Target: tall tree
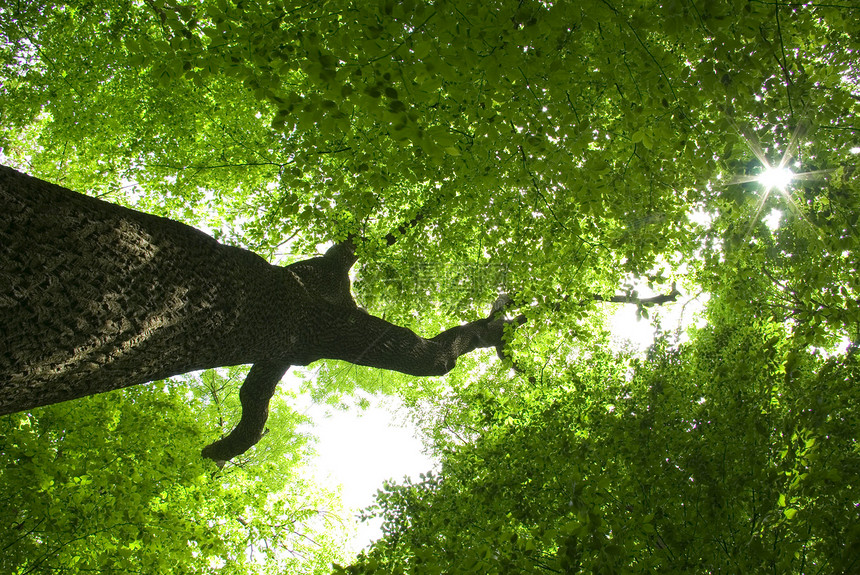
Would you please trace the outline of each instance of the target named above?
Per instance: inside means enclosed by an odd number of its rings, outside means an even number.
[[[181,295],[197,313],[182,325],[197,327],[181,334],[189,348],[200,350],[206,337],[215,344],[189,358],[184,356],[128,374],[127,383],[225,361],[260,362],[252,377],[262,398],[285,365],[325,355],[422,373],[439,373],[467,348],[499,342],[501,324],[478,320],[418,345],[423,359],[372,358],[355,348],[294,350],[250,318],[267,302],[249,286],[255,282],[282,283],[281,294],[298,302],[294,274],[338,275],[336,303],[316,298],[329,312],[312,314],[315,323],[338,323],[331,314],[354,319],[355,333],[373,334],[390,326],[356,310],[345,284],[353,250],[346,238],[365,238],[356,248],[366,257],[356,290],[367,307],[402,326],[414,326],[418,300],[430,300],[420,323],[433,330],[477,312],[501,292],[514,293],[517,310],[533,320],[520,338],[522,355],[539,357],[553,341],[588,336],[595,293],[606,300],[623,281],[647,275],[661,283],[670,267],[696,267],[701,229],[688,215],[696,210],[722,215],[707,240],[728,229],[739,273],[757,273],[744,253],[762,249],[770,233],[756,223],[763,208],[795,209],[794,250],[773,249],[805,282],[791,296],[805,319],[820,304],[831,310],[809,342],[842,336],[857,320],[856,181],[850,162],[858,73],[852,54],[858,11],[827,5],[800,8],[728,0],[683,8],[647,0],[589,3],[587,9],[567,3],[382,2],[372,6],[342,0],[318,4],[213,0],[191,5],[160,1],[103,0],[54,4],[20,3],[0,8],[4,70],[1,144],[7,156],[50,180],[124,201],[123,178],[137,182],[138,204],[148,211],[206,223],[221,238],[270,256],[288,239],[307,254],[323,239],[343,242],[332,254],[272,275],[263,260],[228,248],[211,254],[228,268],[214,277],[192,261],[181,244],[215,245],[184,228],[140,221],[184,238],[163,253],[173,252],[188,285],[156,295],[162,308]],[[780,157],[795,160],[794,168],[828,175],[827,192],[805,183],[799,200],[722,183],[754,178],[762,164],[778,163]],[[169,321],[170,309],[160,309],[132,324],[109,326],[120,340]],[[75,365],[80,374],[108,359],[121,370],[133,360],[96,351]],[[422,224],[385,251],[387,234],[420,213]],[[295,303],[265,308],[284,330]],[[134,256],[153,273],[170,273],[142,252]],[[139,345],[153,351],[165,342],[149,334]],[[391,341],[418,343],[408,332],[394,330]],[[258,356],[237,349],[242,341],[255,341]],[[69,326],[57,325],[55,336],[66,345]],[[776,284],[789,285],[791,278],[768,269]],[[104,301],[91,319],[120,303]],[[30,312],[19,311],[14,322],[31,322]],[[104,389],[96,376],[84,385]],[[182,331],[162,325],[158,335]],[[74,223],[67,233],[86,233]],[[113,224],[125,217],[113,209]],[[4,181],[25,181],[7,173]]]
[[[428,340],[359,309],[350,294],[349,270],[356,259],[351,240],[334,245],[323,256],[281,267],[272,265],[250,251],[222,244],[187,225],[103,202],[0,167],[0,304],[6,327],[0,340],[0,415],[204,369],[239,364],[254,364],[240,390],[244,414],[233,433],[203,450],[205,457],[227,461],[255,444],[264,432],[269,400],[282,376],[291,365],[304,365],[325,357],[421,376],[446,374],[459,356],[480,347],[500,347],[507,321],[501,315],[456,326]]]
[[[355,243],[354,300],[391,324],[432,333],[464,320],[480,321],[499,293],[511,294],[510,312],[528,318],[506,342],[517,367],[471,352],[444,379],[370,378],[366,370],[326,362],[317,379],[317,394],[364,388],[395,390],[407,399],[445,460],[442,479],[391,491],[380,505],[391,519],[388,537],[361,567],[440,571],[672,570],[798,571],[852,569],[856,511],[850,507],[856,464],[856,355],[837,353],[839,343],[860,340],[860,284],[858,143],[860,11],[849,2],[796,3],[737,0],[432,1],[132,0],[0,3],[0,145],[6,162],[51,182],[209,230],[222,243],[249,248],[273,263],[292,264],[317,254],[320,242]],[[638,365],[607,352],[605,311],[621,285],[627,298],[645,281],[666,292],[673,283],[712,302],[707,333],[683,349],[657,348]],[[758,182],[768,166],[795,172],[787,187]],[[225,271],[224,281],[248,282]]]

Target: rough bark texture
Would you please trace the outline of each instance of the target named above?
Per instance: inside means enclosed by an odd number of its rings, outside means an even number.
[[[0,415],[203,369],[238,364],[254,364],[240,393],[244,416],[232,434],[206,448],[204,456],[223,461],[245,451],[262,437],[270,397],[289,365],[304,365],[324,357],[421,376],[444,374],[455,366],[456,358],[477,348],[499,346],[506,321],[491,318],[452,328],[428,340],[358,309],[351,296],[348,272],[356,258],[350,242],[336,245],[323,256],[284,267],[273,266],[250,251],[220,244],[209,236],[189,226],[94,199],[0,166]]]

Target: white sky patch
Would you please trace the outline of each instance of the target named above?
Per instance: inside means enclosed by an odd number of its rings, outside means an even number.
[[[700,225],[708,229],[710,228],[715,216],[715,214],[711,212],[707,212],[699,208],[698,210],[690,212],[687,215],[688,220],[692,223]]]
[[[406,475],[418,481],[419,475],[436,468],[436,462],[425,454],[415,428],[401,417],[397,416],[389,398],[384,403],[372,397],[370,406],[366,410],[350,409],[345,411],[335,410],[323,405],[311,405],[305,413],[313,419],[313,426],[308,430],[319,438],[315,448],[317,455],[312,463],[312,474],[319,482],[341,490],[342,500],[348,512],[355,516],[362,509],[373,504],[375,495],[385,480],[391,479],[400,482]],[[357,531],[346,546],[352,551],[359,551],[381,536],[381,519],[359,524]]]
[[[654,330],[650,323],[647,319],[637,317],[637,307],[632,304],[624,304],[610,317],[610,326],[613,336],[622,341],[627,341],[634,348],[640,350],[644,350],[654,342]]]
[[[629,347],[641,352],[647,349],[654,341],[655,330],[652,321],[657,317],[663,331],[667,333],[679,332],[678,344],[689,341],[687,327],[694,325],[699,328],[704,327],[706,321],[700,316],[709,298],[709,294],[683,294],[676,302],[646,307],[650,319],[637,317],[637,306],[633,304],[623,304],[609,317],[610,329],[614,338],[620,342],[627,342]],[[646,298],[658,295],[644,283],[635,287],[639,297]]]
[[[783,213],[779,210],[774,208],[768,215],[763,218],[763,221],[768,228],[772,231],[776,231],[780,226],[780,221],[782,217]]]

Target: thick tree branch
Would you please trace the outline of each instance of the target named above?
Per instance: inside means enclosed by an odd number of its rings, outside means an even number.
[[[348,361],[355,364],[396,371],[417,376],[443,375],[455,367],[457,358],[478,348],[495,347],[501,345],[505,326],[516,321],[498,317],[489,317],[449,329],[429,339],[423,338],[406,328],[392,324],[382,319],[368,314],[356,308],[347,318],[326,318],[339,321],[341,328],[333,341],[322,342],[328,351],[326,357]]]
[[[597,293],[592,296],[594,301],[601,301],[613,303],[629,303],[641,306],[647,306],[660,305],[671,302],[676,301],[681,292],[676,287],[673,282],[670,294],[662,294],[647,298],[641,298],[629,295],[616,295],[609,298],[605,298]]]
[[[348,310],[342,306],[334,306],[318,314],[321,325],[333,325],[332,329],[317,330],[315,346],[322,357],[345,360],[355,364],[397,371],[416,376],[443,375],[455,367],[457,358],[478,348],[490,347],[502,350],[505,325],[519,325],[525,321],[523,316],[511,321],[500,316],[494,310],[489,317],[449,329],[429,339],[422,338],[410,330],[370,315],[356,307]],[[240,390],[242,416],[236,428],[228,435],[203,449],[202,455],[220,464],[246,451],[262,438],[268,414],[268,405],[278,383],[290,365],[281,361],[265,361],[254,364]]]
[[[275,361],[264,361],[253,364],[240,390],[240,400],[242,408],[242,417],[231,433],[207,446],[202,451],[202,455],[220,464],[248,450],[259,441],[264,434],[266,421],[268,417],[268,407],[277,385],[290,365]]]

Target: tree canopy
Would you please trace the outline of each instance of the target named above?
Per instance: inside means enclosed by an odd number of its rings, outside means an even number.
[[[7,573],[128,573],[328,573],[332,561],[344,561],[343,533],[348,531],[337,495],[313,484],[301,466],[309,454],[308,437],[297,429],[304,418],[290,407],[287,392],[279,395],[273,428],[278,438],[220,471],[199,456],[200,444],[215,437],[225,418],[233,418],[239,402],[228,386],[241,373],[234,370],[223,377],[212,370],[198,378],[146,388],[136,387],[44,407],[27,414],[0,417],[0,452],[3,462],[0,472],[3,529],[0,533],[0,568]]]
[[[516,396],[479,389],[462,390],[457,398],[465,403],[459,423],[436,421],[436,430],[471,438],[467,443],[436,442],[443,450],[441,469],[418,482],[388,483],[369,512],[385,519],[384,535],[347,573],[683,573],[728,571],[748,573],[848,573],[857,569],[860,534],[856,519],[857,470],[860,462],[856,441],[857,349],[841,360],[796,352],[780,325],[763,320],[745,321],[733,311],[698,333],[694,342],[676,348],[664,337],[642,358],[630,360],[596,348],[588,358],[569,362],[566,371]]]
[[[200,227],[223,242],[250,248],[274,263],[294,263],[348,237],[357,238],[356,301],[375,315],[424,334],[483,317],[500,294],[510,295],[507,311],[527,320],[508,334],[503,361],[492,354],[472,356],[444,380],[389,377],[328,362],[308,385],[316,398],[349,397],[357,388],[400,395],[412,407],[443,466],[423,483],[387,486],[377,511],[388,519],[385,537],[352,569],[414,572],[715,571],[838,572],[856,568],[857,410],[856,344],[860,338],[858,139],[860,8],[848,1],[800,4],[752,0],[429,1],[321,2],[93,0],[85,2],[17,2],[0,5],[0,147],[2,161],[48,181]],[[67,429],[100,437],[99,424],[64,414],[81,408],[71,404],[3,417],[2,455],[19,490],[71,484],[94,469],[58,456]],[[708,301],[703,326],[684,343],[670,331],[643,357],[610,348],[606,318],[618,299],[639,299],[642,317],[660,313],[640,302],[644,284]],[[75,535],[53,540],[40,530],[48,503],[20,503],[22,512],[5,523],[20,527],[1,552],[15,572],[94,568],[94,558],[38,560],[38,547],[72,553]],[[177,394],[152,387],[118,394],[118,409],[180,427],[194,417]],[[149,478],[128,507],[174,497]],[[174,507],[175,521],[190,521],[188,513],[231,514],[212,501],[211,508]],[[758,179],[770,167],[792,170],[787,185]],[[201,463],[183,459],[182,478],[208,477]],[[107,471],[120,448],[97,443]],[[140,530],[119,535],[119,546],[145,541]],[[220,499],[226,487],[205,482]],[[43,501],[20,491],[15,501]]]

